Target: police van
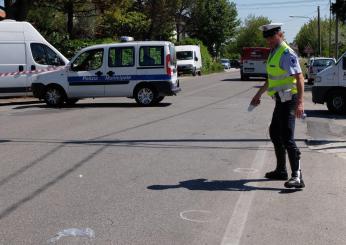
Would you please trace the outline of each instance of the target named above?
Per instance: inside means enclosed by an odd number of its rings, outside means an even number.
[[[83,49],[75,55],[64,69],[58,71],[48,72],[37,75],[36,79],[32,84],[32,89],[34,96],[45,101],[48,106],[60,106],[64,103],[69,104],[74,104],[80,99],[85,98],[108,97],[123,97],[134,98],[139,105],[148,106],[156,104],[162,101],[165,96],[170,96],[175,95],[181,90],[179,84],[177,73],[176,56],[175,47],[173,43],[162,41],[145,41],[140,42],[132,42],[98,45],[93,46]]]

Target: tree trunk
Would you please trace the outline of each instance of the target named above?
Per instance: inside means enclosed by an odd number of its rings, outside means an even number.
[[[67,13],[67,32],[69,33],[70,37],[73,37],[73,25],[74,11],[74,7],[73,0],[70,0],[66,3],[65,8],[65,9]]]

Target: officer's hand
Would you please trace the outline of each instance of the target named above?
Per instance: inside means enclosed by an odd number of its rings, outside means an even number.
[[[302,118],[304,113],[304,105],[302,101],[298,101],[296,109],[296,117],[298,118]]]
[[[254,106],[258,106],[261,102],[261,97],[257,95],[255,95],[252,100],[250,104]]]

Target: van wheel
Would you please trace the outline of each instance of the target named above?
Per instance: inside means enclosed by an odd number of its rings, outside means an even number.
[[[194,78],[197,74],[196,68],[194,68],[192,72],[192,76],[194,76]]]
[[[156,95],[156,91],[150,86],[143,86],[136,89],[134,96],[137,103],[142,106],[150,106],[154,104],[155,104],[156,100],[155,98],[157,97]]]
[[[165,97],[164,96],[160,96],[156,98],[155,103],[157,104],[161,102],[162,102]]]
[[[64,97],[65,95],[62,89],[61,89],[57,87],[48,87],[44,95],[44,99],[45,103],[49,106],[56,107],[62,106],[64,101]]]
[[[75,99],[69,98],[71,99],[66,99],[66,101],[65,101],[67,105],[71,105],[69,106],[74,105],[79,101],[79,99]]]
[[[346,96],[344,92],[340,91],[333,91],[328,95],[327,102],[327,107],[329,111],[334,113],[341,114],[345,114],[346,112]]]
[[[198,76],[202,76],[202,72],[200,71],[198,71]]]

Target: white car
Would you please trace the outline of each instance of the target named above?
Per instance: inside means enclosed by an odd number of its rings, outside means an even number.
[[[322,71],[328,67],[334,65],[336,62],[337,61],[333,58],[315,57],[309,61],[307,77],[308,79],[308,84],[313,84],[314,81],[317,74],[318,73]]]
[[[85,98],[108,97],[122,97],[135,98],[138,104],[145,106],[153,105],[162,101],[165,96],[176,95],[180,90],[179,81],[177,75],[176,58],[175,45],[169,42],[159,41],[149,41],[145,42],[133,42],[99,45],[91,46],[80,51],[65,68],[57,71],[43,73],[38,75],[32,86],[32,90],[35,97],[42,99],[50,106],[60,106],[65,102],[68,104],[74,104],[80,99]]]

